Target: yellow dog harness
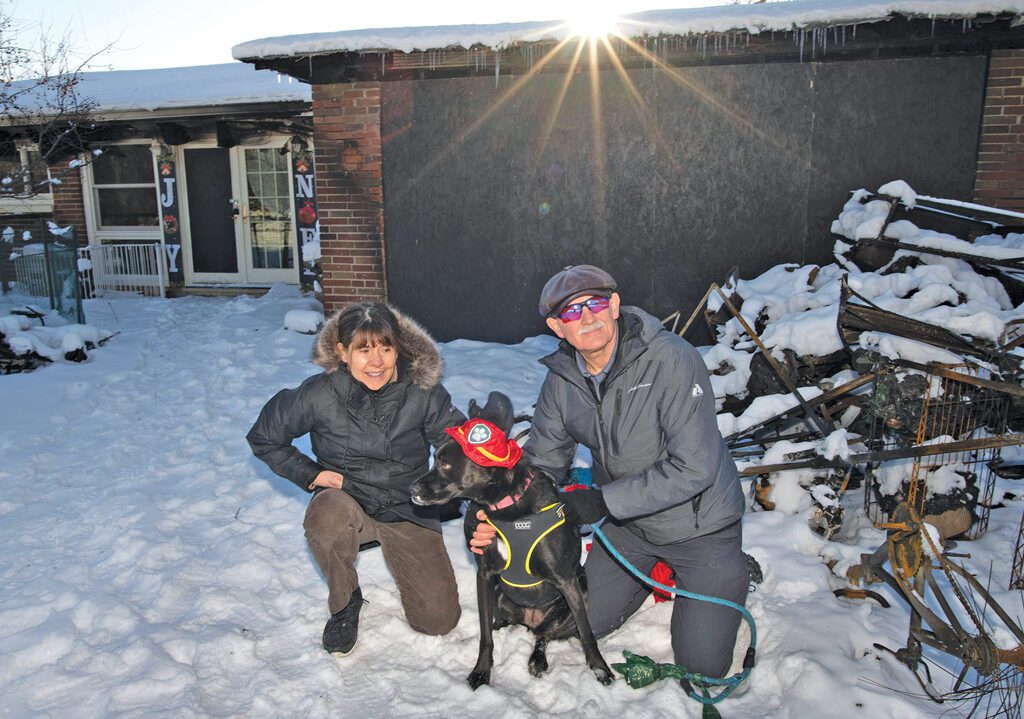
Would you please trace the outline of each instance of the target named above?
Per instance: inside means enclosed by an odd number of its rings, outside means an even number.
[[[544,583],[544,580],[536,577],[531,570],[531,561],[534,551],[547,535],[565,523],[563,503],[553,503],[542,508],[539,512],[508,520],[498,520],[486,519],[487,523],[495,528],[506,550],[506,561],[499,575],[502,582],[509,587],[520,589],[534,588]]]

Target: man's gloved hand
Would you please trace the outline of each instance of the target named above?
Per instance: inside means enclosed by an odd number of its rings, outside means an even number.
[[[564,505],[564,512],[568,521],[580,526],[594,523],[599,519],[609,514],[608,508],[605,502],[601,491],[593,489],[579,489],[562,493],[560,498]]]

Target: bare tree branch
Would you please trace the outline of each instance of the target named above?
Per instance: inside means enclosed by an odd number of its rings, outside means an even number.
[[[91,160],[95,149],[89,139],[96,133],[92,118],[97,104],[81,93],[80,84],[83,72],[96,65],[96,60],[112,48],[108,45],[95,52],[82,54],[76,49],[69,29],[58,34],[49,26],[33,26],[13,18],[9,1],[0,1],[0,144],[0,157],[18,157],[22,147],[31,148],[27,162],[8,162],[0,167],[0,197],[29,197],[46,192],[65,175]]]

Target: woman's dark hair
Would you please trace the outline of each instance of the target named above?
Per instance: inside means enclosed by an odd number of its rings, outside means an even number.
[[[380,344],[394,348],[400,356],[404,355],[399,324],[395,315],[388,306],[382,303],[359,302],[348,305],[341,311],[338,321],[338,341],[350,351],[369,345]]]

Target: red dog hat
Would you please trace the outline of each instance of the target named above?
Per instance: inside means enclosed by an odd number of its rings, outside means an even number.
[[[471,461],[480,466],[512,468],[522,456],[522,449],[515,441],[508,438],[505,433],[492,423],[481,419],[471,419],[462,425],[444,430],[461,446],[464,453]]]

